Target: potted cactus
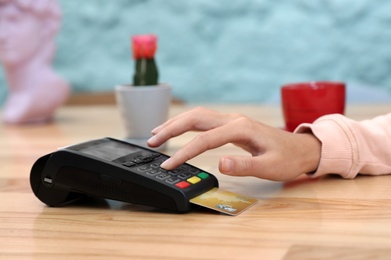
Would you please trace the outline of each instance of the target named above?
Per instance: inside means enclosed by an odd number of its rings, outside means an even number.
[[[158,84],[158,71],[154,57],[157,49],[157,37],[154,35],[138,35],[132,37],[132,43],[133,57],[135,61],[135,71],[133,79],[133,86],[149,86]]]
[[[159,74],[155,60],[155,55],[157,48],[157,37],[154,35],[136,35],[131,38],[132,44],[133,59],[135,60],[135,70],[133,76],[133,80],[132,84],[120,84],[115,87],[116,100],[125,125],[126,137],[129,141],[143,146],[147,146],[146,142],[149,138],[151,134],[151,130],[162,123],[167,120],[169,107],[171,99],[171,87],[167,84],[159,83],[158,78]]]

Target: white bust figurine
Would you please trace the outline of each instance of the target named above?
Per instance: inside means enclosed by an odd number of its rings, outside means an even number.
[[[9,94],[3,109],[3,121],[7,123],[34,123],[50,121],[53,117],[55,110],[65,102],[69,95],[70,91],[70,87],[67,82],[58,75],[53,69],[51,65],[55,50],[55,37],[60,25],[61,15],[59,6],[57,0],[0,0],[0,61],[4,68],[5,75],[9,89]]]

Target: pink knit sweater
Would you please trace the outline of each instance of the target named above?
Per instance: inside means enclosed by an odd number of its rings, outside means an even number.
[[[370,120],[359,121],[355,121],[338,114],[329,115],[321,117],[312,124],[301,124],[294,132],[299,133],[311,131],[322,143],[321,159],[318,168],[313,174],[314,177],[326,174],[338,174],[345,178],[353,178],[358,174],[378,175],[391,173],[391,113],[376,117]]]

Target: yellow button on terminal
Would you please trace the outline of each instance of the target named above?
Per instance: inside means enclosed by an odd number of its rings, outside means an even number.
[[[196,176],[194,176],[186,180],[189,182],[193,184],[195,184],[199,182],[200,181],[202,180],[198,177]]]

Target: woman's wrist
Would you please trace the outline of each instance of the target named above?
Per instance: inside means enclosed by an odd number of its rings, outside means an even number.
[[[300,144],[299,144],[301,148],[300,155],[298,158],[300,158],[300,166],[304,174],[305,173],[312,173],[316,171],[319,165],[321,157],[321,146],[322,146],[320,141],[316,136],[311,133],[299,133],[297,137],[300,137]]]

